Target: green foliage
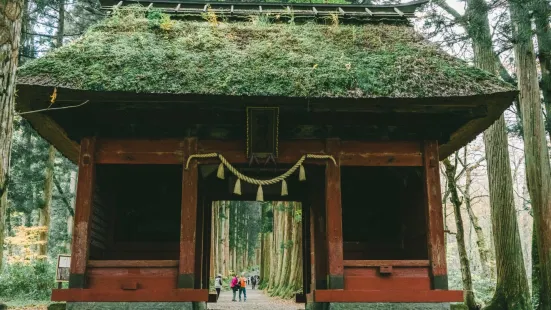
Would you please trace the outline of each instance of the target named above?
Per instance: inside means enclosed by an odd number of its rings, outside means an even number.
[[[13,227],[22,225],[31,226],[37,224],[37,210],[43,206],[43,202],[46,163],[48,159],[48,152],[49,144],[34,131],[28,122],[17,116],[14,122],[14,129],[10,170],[10,179],[8,195],[9,202],[7,226],[7,236],[13,236]],[[48,242],[49,256],[54,258],[58,254],[67,253],[70,238],[67,234],[67,218],[73,212],[72,203],[74,196],[70,189],[71,173],[76,170],[76,166],[67,159],[58,154],[54,166],[54,184],[51,210],[50,214],[51,220]]]
[[[37,261],[32,264],[27,265],[23,264],[14,264],[6,265],[0,275],[0,299],[5,301],[16,300],[49,300],[51,289],[55,288],[55,266],[45,261]]]
[[[79,89],[142,92],[149,93],[185,93],[223,95],[246,95],[308,97],[404,97],[457,96],[492,93],[513,90],[510,85],[485,72],[475,68],[438,50],[434,45],[428,43],[409,27],[389,25],[324,25],[312,23],[290,25],[274,19],[269,26],[266,21],[254,22],[216,23],[194,21],[170,20],[170,31],[150,29],[152,24],[161,26],[166,17],[154,12],[146,16],[144,9],[118,10],[109,18],[92,28],[84,37],[42,58],[25,64],[19,72],[19,83],[58,85]]]

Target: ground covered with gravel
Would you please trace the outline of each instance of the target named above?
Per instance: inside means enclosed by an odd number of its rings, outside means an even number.
[[[298,304],[293,301],[295,300],[284,300],[277,298],[270,297],[261,290],[253,290],[247,287],[247,300],[239,302],[240,301],[232,302],[232,292],[228,291],[222,292],[217,303],[208,303],[208,310],[233,310],[241,309],[248,310],[246,309],[255,310],[265,309],[272,310],[298,310],[305,309],[304,304]],[[236,300],[240,300],[237,296]]]

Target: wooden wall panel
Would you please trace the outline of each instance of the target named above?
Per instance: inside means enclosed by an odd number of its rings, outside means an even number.
[[[86,267],[89,254],[90,235],[91,225],[91,218],[93,206],[93,199],[95,175],[95,166],[94,162],[95,146],[95,138],[84,138],[81,142],[81,147],[79,161],[79,170],[75,210],[71,261],[69,285],[70,288],[84,288],[86,285]]]
[[[102,290],[121,290],[124,286],[129,287],[136,285],[136,289],[167,290],[176,289],[177,283],[178,267],[172,267],[163,268],[155,267],[116,268],[97,268],[89,267],[88,278],[88,288]]]
[[[380,274],[379,267],[345,267],[344,271],[345,283],[344,289],[349,290],[430,290],[430,280],[428,267],[392,267],[392,274],[386,275]]]
[[[424,162],[426,209],[428,227],[427,234],[427,240],[429,248],[429,257],[431,264],[432,289],[448,289],[448,284],[446,260],[446,252],[444,238],[443,214],[441,196],[439,166],[438,145],[437,141],[425,141],[423,158]]]

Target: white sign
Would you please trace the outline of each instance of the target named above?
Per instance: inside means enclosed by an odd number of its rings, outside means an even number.
[[[71,256],[69,255],[62,254],[58,256],[57,266],[56,277],[56,282],[67,282],[69,281],[70,269]]]

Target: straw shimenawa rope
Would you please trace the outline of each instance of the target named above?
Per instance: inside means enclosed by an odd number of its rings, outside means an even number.
[[[306,178],[303,163],[306,159],[331,159],[336,166],[337,164],[335,159],[332,155],[314,154],[308,154],[304,155],[288,170],[284,173],[274,178],[266,180],[261,180],[249,177],[241,173],[226,160],[221,154],[215,153],[208,153],[206,154],[194,154],[189,157],[186,163],[186,171],[189,167],[189,164],[192,159],[201,158],[218,158],[221,162],[217,174],[219,178],[224,179],[224,166],[233,174],[237,177],[234,193],[240,195],[241,193],[241,188],[240,181],[259,186],[257,194],[257,201],[263,201],[263,193],[262,186],[271,185],[281,182],[282,184],[282,196],[288,195],[286,179],[298,169],[300,169],[299,174],[299,180],[303,182]]]

